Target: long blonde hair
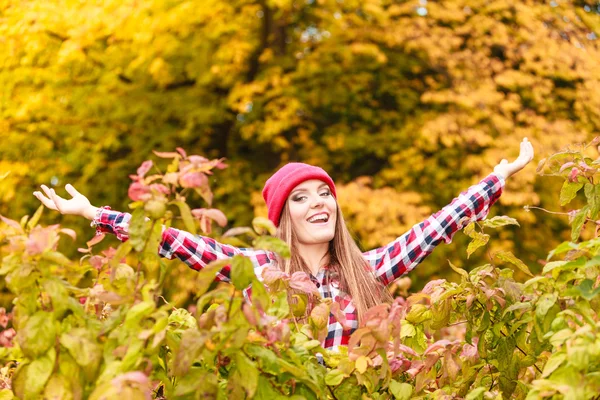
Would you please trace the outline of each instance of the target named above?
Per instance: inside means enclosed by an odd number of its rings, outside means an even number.
[[[372,307],[384,303],[390,303],[394,300],[386,287],[377,279],[348,230],[340,208],[336,201],[337,216],[333,239],[329,242],[330,269],[339,275],[340,288],[351,296],[357,311],[358,318],[360,323],[367,310]],[[289,274],[299,271],[310,273],[308,266],[298,251],[298,240],[293,228],[287,201],[283,208],[280,223],[276,236],[286,242],[291,249],[291,258],[279,260],[282,270]]]

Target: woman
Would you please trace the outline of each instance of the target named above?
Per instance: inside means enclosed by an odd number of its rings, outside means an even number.
[[[300,163],[287,164],[275,173],[265,184],[263,196],[267,204],[269,219],[278,227],[276,235],[290,245],[292,257],[288,260],[282,260],[274,253],[262,250],[244,249],[218,243],[213,239],[170,228],[164,230],[159,250],[160,255],[169,259],[178,258],[197,271],[214,260],[242,254],[252,259],[258,278],[263,268],[275,264],[287,272],[306,271],[317,286],[322,296],[332,298],[346,315],[347,330],[330,314],[328,334],[323,344],[324,348],[335,348],[341,345],[347,345],[351,334],[358,328],[360,318],[368,308],[392,300],[386,286],[421,262],[442,241],[449,243],[463,220],[480,220],[486,218],[490,207],[500,196],[506,179],[525,167],[533,159],[533,147],[526,137],[521,143],[519,157],[512,163],[503,160],[494,168],[494,172],[456,198],[447,206],[424,221],[414,226],[406,233],[387,245],[362,254],[348,232],[336,199],[335,183],[322,168]],[[108,207],[96,208],[69,184],[65,188],[72,198],[65,199],[57,195],[54,190],[42,185],[45,195],[40,192],[33,193],[46,207],[67,214],[79,215],[91,220],[98,231],[115,234],[119,240],[127,240],[130,214],[111,211]],[[217,280],[229,281],[229,266],[217,273]]]

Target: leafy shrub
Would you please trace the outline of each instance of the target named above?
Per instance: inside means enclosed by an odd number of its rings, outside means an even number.
[[[249,260],[240,256],[215,262],[198,273],[188,272],[198,301],[190,310],[174,307],[161,294],[171,266],[155,255],[163,224],[182,223],[188,231],[210,233],[213,221],[224,226],[224,214],[213,208],[190,210],[185,201],[190,192],[197,192],[210,205],[212,197],[207,178],[212,169],[225,167],[222,162],[179,152],[156,154],[172,160],[165,173],[147,174],[155,165],[146,161],[132,178],[129,194],[134,201],[129,241],[96,254],[95,246],[103,236],[89,240],[80,260],[70,260],[55,249],[62,235],[73,236],[73,232],[59,226],[39,226],[41,211],[18,222],[3,217],[0,233],[1,274],[16,297],[11,314],[1,313],[2,361],[0,399],[22,398],[77,399],[129,398],[234,399],[242,398],[347,399],[534,399],[541,398],[594,399],[600,392],[600,324],[597,311],[600,306],[600,241],[595,230],[591,239],[576,243],[585,224],[599,226],[600,190],[595,182],[600,161],[587,157],[588,146],[552,155],[537,167],[541,174],[561,177],[565,182],[560,198],[567,205],[583,188],[586,206],[572,213],[573,238],[551,251],[540,276],[532,277],[528,267],[510,252],[499,252],[491,256],[490,262],[467,271],[450,265],[460,277],[460,282],[431,281],[422,291],[370,309],[360,327],[353,334],[349,345],[332,352],[321,347],[331,313],[343,324],[343,316],[336,303],[315,297],[316,288],[302,272],[289,276],[275,268],[265,268],[259,280]],[[236,228],[217,238],[230,243],[270,249],[286,256],[289,250],[273,236],[274,228],[266,219],[255,219],[253,228]],[[472,238],[469,255],[488,242],[485,230],[517,222],[505,216],[477,223],[464,222],[466,234]],[[230,263],[232,284],[213,284],[215,272]],[[411,281],[402,277],[393,288],[406,294]],[[291,305],[286,295],[289,287],[302,291]],[[251,284],[251,303],[245,299],[245,289]],[[308,301],[315,303],[306,317]]]

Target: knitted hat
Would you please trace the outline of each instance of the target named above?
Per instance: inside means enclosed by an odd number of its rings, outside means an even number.
[[[315,179],[320,180],[328,185],[334,197],[336,197],[336,192],[335,185],[331,177],[321,168],[302,163],[288,163],[281,168],[270,177],[265,184],[262,193],[268,209],[268,217],[277,227],[279,225],[282,209],[291,191],[298,185],[308,180]]]

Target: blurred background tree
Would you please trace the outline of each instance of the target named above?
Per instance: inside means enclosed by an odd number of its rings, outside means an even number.
[[[60,188],[70,181],[96,204],[127,210],[128,176],[155,151],[172,151],[177,146],[208,157],[227,157],[229,168],[214,175],[215,205],[226,211],[232,226],[249,224],[254,213],[265,214],[260,191],[266,178],[285,162],[301,161],[323,166],[339,184],[340,199],[354,233],[364,249],[385,244],[450,201],[457,194],[486,175],[500,159],[516,157],[520,140],[526,136],[533,142],[537,153],[536,161],[570,143],[586,141],[600,132],[600,3],[593,1],[451,0],[446,1],[334,0],[111,0],[97,1],[53,0],[0,0],[0,175],[11,172],[0,184],[0,213],[16,219],[38,207],[32,192],[44,182]],[[492,243],[492,251],[503,247],[532,264],[569,236],[565,218],[523,212],[524,204],[558,209],[557,187],[536,181],[533,165],[510,180],[494,213],[516,216],[522,227],[502,230]],[[465,235],[458,234],[450,246],[442,246],[410,276],[421,284],[435,276],[451,276],[446,259],[465,267]],[[83,221],[65,217],[62,223],[78,229],[82,243],[93,234]],[[476,265],[488,257],[480,250],[467,263]]]

